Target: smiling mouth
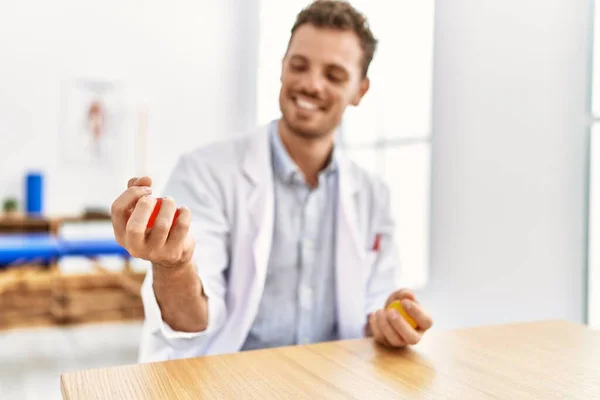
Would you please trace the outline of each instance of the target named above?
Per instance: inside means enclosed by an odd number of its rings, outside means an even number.
[[[295,98],[294,99],[294,104],[300,109],[306,111],[312,112],[321,110],[321,107],[320,107],[315,103],[311,101],[303,99],[297,97]]]

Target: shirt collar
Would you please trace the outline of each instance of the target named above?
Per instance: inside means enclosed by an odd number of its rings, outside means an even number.
[[[302,173],[289,155],[284,145],[278,132],[278,120],[271,122],[270,134],[272,153],[273,151],[273,160],[275,173],[286,182],[293,180],[295,178],[302,178]],[[329,174],[337,171],[338,167],[338,158],[336,146],[335,145],[330,160],[330,161],[321,174]]]

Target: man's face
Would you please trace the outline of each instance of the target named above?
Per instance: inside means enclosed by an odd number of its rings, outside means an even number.
[[[304,24],[296,30],[290,42],[288,50],[282,64],[281,85],[279,100],[284,121],[292,132],[306,138],[319,138],[331,134],[339,124],[348,104],[357,105],[368,89],[369,83],[363,76],[361,67],[363,54],[357,35],[352,31],[345,31],[316,27],[310,24]]]

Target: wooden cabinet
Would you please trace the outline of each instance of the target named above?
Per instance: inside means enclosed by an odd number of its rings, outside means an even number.
[[[63,223],[70,223],[96,221],[110,221],[110,215],[104,214],[94,213],[92,214],[86,214],[79,216],[64,216],[60,217],[44,216],[30,216],[22,214],[0,214],[0,234],[23,233],[49,233],[55,235],[59,233],[60,228]]]

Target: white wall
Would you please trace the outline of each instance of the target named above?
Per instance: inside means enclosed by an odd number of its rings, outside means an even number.
[[[590,191],[589,204],[590,208],[589,215],[589,235],[588,258],[589,262],[588,295],[588,323],[595,328],[600,328],[600,4],[596,0],[594,24],[594,56],[593,67],[592,112],[594,120],[592,126],[590,152]]]
[[[436,41],[434,82],[433,153],[432,267],[430,285],[420,296],[434,314],[439,328],[551,318],[583,321],[585,310],[585,241],[587,141],[586,112],[588,108],[591,0],[511,0],[492,2],[460,0],[436,2]]]
[[[115,157],[121,162],[117,176],[90,170],[62,169],[58,159],[61,85],[69,79],[84,78],[117,80],[125,84],[128,116],[126,134],[136,135],[138,108],[146,104],[150,114],[147,150],[147,173],[154,177],[156,186],[161,187],[180,153],[190,148],[222,137],[253,122],[255,89],[248,77],[254,75],[252,57],[244,53],[253,49],[245,45],[246,29],[254,29],[251,23],[254,6],[242,0],[212,1],[109,1],[97,2],[73,0],[41,1],[26,0],[15,2],[2,2],[0,8],[0,197],[15,195],[22,199],[23,172],[29,168],[41,168],[47,175],[47,211],[51,213],[72,213],[87,205],[108,205],[124,187],[127,176],[141,171],[136,171],[131,139]]]
[[[585,122],[588,98],[590,13],[592,0],[507,0],[502,2],[461,1],[437,1],[433,126],[432,269],[428,288],[418,295],[433,313],[440,328],[553,317],[581,321],[585,312],[585,230],[587,135]],[[92,196],[108,200],[122,189],[124,182],[112,181],[109,187],[74,170],[68,177],[59,177],[57,150],[60,84],[63,79],[83,76],[115,78],[127,83],[131,108],[146,99],[151,112],[148,171],[161,186],[181,150],[220,138],[254,123],[256,43],[256,1],[231,0],[216,2],[118,2],[114,0],[97,3],[63,0],[52,2],[30,1],[4,2],[0,7],[0,196],[20,193],[23,168],[40,166],[50,173],[48,207],[51,212],[71,212]],[[125,155],[123,176],[134,166]]]
[[[592,128],[590,147],[590,177],[589,202],[590,206],[589,213],[589,224],[588,271],[588,300],[587,315],[589,325],[595,328],[600,328],[600,211],[600,124],[596,123]]]

